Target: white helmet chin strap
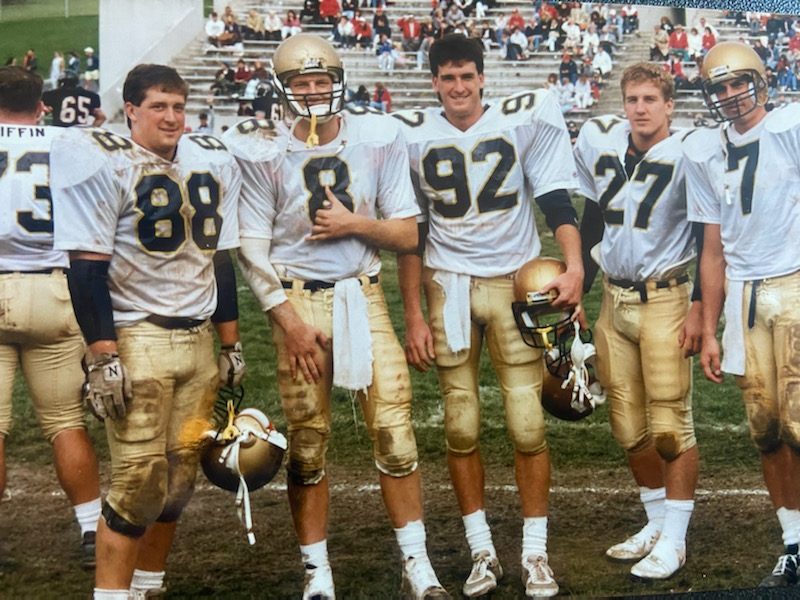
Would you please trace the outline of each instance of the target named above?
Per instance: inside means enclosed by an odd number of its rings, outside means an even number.
[[[573,384],[571,406],[575,410],[583,412],[587,403],[594,409],[597,405],[605,403],[606,396],[604,391],[598,382],[590,383],[588,366],[593,366],[594,358],[596,354],[595,346],[591,343],[583,342],[580,337],[580,327],[578,321],[574,322],[575,333],[570,352],[572,365],[568,376],[562,383],[562,389],[566,389],[567,385]]]

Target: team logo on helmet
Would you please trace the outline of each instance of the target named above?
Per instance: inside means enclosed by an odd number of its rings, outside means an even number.
[[[516,273],[514,279],[514,290],[515,300],[512,304],[512,310],[519,330],[525,343],[531,347],[549,349],[558,344],[559,336],[565,331],[569,331],[571,312],[553,306],[552,302],[558,294],[553,290],[543,294],[541,290],[545,285],[566,271],[566,266],[562,261],[547,257],[539,257],[524,264]]]

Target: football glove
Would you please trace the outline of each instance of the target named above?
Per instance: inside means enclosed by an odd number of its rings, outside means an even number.
[[[84,369],[86,373],[86,377],[83,387],[83,396],[85,404],[95,417],[102,421],[106,418],[114,420],[125,418],[127,412],[127,404],[132,398],[132,384],[125,367],[121,362],[118,353],[101,353],[96,355],[88,353],[84,361]]]
[[[222,346],[218,358],[219,377],[221,386],[234,387],[238,387],[246,373],[246,365],[243,357],[242,346],[240,342],[236,342],[234,345],[226,346]]]

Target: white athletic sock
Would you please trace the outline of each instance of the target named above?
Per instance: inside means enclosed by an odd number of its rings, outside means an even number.
[[[93,600],[129,600],[129,590],[114,590],[94,588]]]
[[[327,546],[327,540],[323,540],[319,542],[307,545],[300,545],[302,561],[306,568],[312,567],[324,567],[329,566]]]
[[[81,536],[90,531],[96,531],[101,514],[101,500],[99,497],[93,500],[73,506],[74,512],[81,529]]]
[[[800,543],[800,510],[796,509],[789,509],[782,507],[776,510],[783,534],[783,544],[787,546]]]
[[[524,561],[527,556],[532,555],[546,555],[547,551],[547,534],[548,516],[540,517],[524,517],[523,522],[522,561]]]
[[[155,572],[136,569],[134,571],[130,591],[136,591],[157,590],[162,588],[166,571]]]
[[[666,497],[666,491],[665,487],[655,488],[640,487],[640,498],[646,512],[648,520],[647,527],[655,532],[660,532],[663,528],[665,509],[664,504]]]
[[[694,509],[694,500],[679,500],[667,499],[663,502],[665,511],[663,524],[662,535],[677,543],[685,543],[687,529]]]
[[[493,542],[491,532],[487,522],[484,510],[478,510],[468,515],[462,516],[462,520],[464,524],[466,537],[471,553],[474,557],[479,552],[483,550],[487,550],[493,558],[497,556]]]
[[[410,557],[414,557],[419,559],[428,558],[426,547],[426,533],[422,519],[408,522],[404,527],[400,528],[394,529],[398,544],[400,548],[404,561]]]

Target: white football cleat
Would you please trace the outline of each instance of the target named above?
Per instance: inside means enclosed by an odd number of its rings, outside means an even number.
[[[493,556],[487,550],[483,550],[472,556],[473,563],[471,571],[462,588],[463,595],[468,598],[473,598],[482,596],[492,591],[497,587],[497,582],[503,577],[503,571],[501,566],[497,557]]]
[[[335,600],[335,593],[333,580],[330,565],[326,565],[322,567],[306,567],[305,572],[305,582],[302,600]]]
[[[452,597],[441,585],[428,558],[420,558],[410,557],[404,562],[400,596],[403,600],[448,600]]]
[[[525,557],[522,563],[522,580],[525,587],[526,597],[531,598],[551,597],[557,595],[559,587],[553,576],[553,572],[548,563],[548,558],[546,554],[541,554],[537,555],[529,555]]]
[[[635,578],[641,580],[663,580],[671,577],[686,563],[686,549],[685,542],[675,543],[663,534],[650,553],[631,568],[631,575]]]
[[[606,556],[612,560],[619,561],[627,561],[640,560],[649,554],[656,544],[660,536],[660,532],[651,530],[646,525],[638,532],[624,541],[617,544],[609,548],[606,552]]]

